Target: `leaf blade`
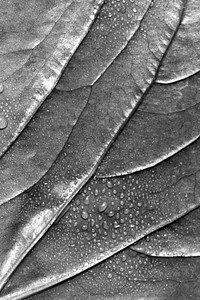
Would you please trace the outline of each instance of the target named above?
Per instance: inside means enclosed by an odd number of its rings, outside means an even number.
[[[50,289],[24,299],[31,300],[51,300],[55,299],[60,300],[65,300],[78,299],[84,300],[88,299],[95,300],[128,300],[132,299],[137,300],[141,299],[172,300],[195,300],[199,298],[200,291],[199,286],[199,269],[200,264],[199,257],[193,258],[176,258],[176,261],[170,258],[163,258],[151,257],[140,254],[127,248],[127,249],[116,255],[106,261],[83,273]],[[13,298],[5,297],[5,300]]]
[[[91,179],[80,194],[71,202],[65,215],[56,223],[50,229],[22,262],[10,279],[9,284],[9,293],[6,285],[3,292],[7,293],[9,298],[19,299],[27,296],[32,292],[36,293],[59,283],[93,267],[129,246],[135,243],[134,250],[140,251],[141,244],[140,239],[145,236],[157,235],[152,232],[176,220],[200,205],[200,192],[199,161],[199,155],[200,139],[191,146],[154,168],[123,177],[106,179]],[[156,244],[150,254],[155,250],[158,254],[162,249]],[[151,239],[150,247],[155,239]],[[142,247],[148,249],[146,243]]]
[[[170,48],[168,54],[165,58],[161,67],[158,77],[157,82],[161,83],[166,84],[182,80],[199,72],[200,68],[200,58],[199,54],[200,46],[199,26],[200,22],[199,13],[200,9],[200,5],[198,0],[189,0],[186,9],[184,18],[179,30],[177,33],[175,40],[173,44]]]
[[[169,85],[154,84],[133,116],[128,122],[126,126],[119,136],[115,143],[112,145],[101,164],[98,168],[96,176],[102,178],[124,175],[143,170],[153,166],[172,156],[198,139],[200,135],[199,110],[199,73],[192,77],[188,78],[183,81]]]
[[[45,1],[39,6],[30,0],[24,2],[24,6],[12,0],[5,3],[1,2],[2,14],[1,22],[5,32],[11,30],[10,36],[8,33],[1,46],[0,51],[2,55],[1,61],[7,60],[1,64],[1,69],[3,75],[6,67],[8,72],[2,79],[0,98],[1,102],[1,123],[5,119],[4,125],[0,131],[1,148],[0,155],[4,153],[19,135],[46,97],[55,86],[62,71],[83,38],[92,22],[102,1],[99,4],[92,1],[83,1],[79,3],[71,1],[62,1],[59,3]],[[4,57],[8,51],[8,59]],[[22,54],[19,53],[22,48]],[[14,67],[10,67],[13,63]],[[33,31],[30,35],[31,30]]]

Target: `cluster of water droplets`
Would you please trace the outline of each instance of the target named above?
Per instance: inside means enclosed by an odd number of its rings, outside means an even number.
[[[6,119],[4,114],[1,112],[0,113],[0,130],[4,130],[8,125],[7,119]],[[0,83],[0,95],[2,94],[4,90],[4,86],[3,83]]]
[[[77,248],[77,255],[80,256],[80,247],[83,256],[94,252],[101,261],[102,255],[109,255],[130,244],[142,234],[142,232],[152,226],[152,222],[157,223],[156,215],[158,214],[159,206],[156,199],[146,201],[148,197],[147,193],[148,189],[148,185],[140,180],[131,175],[125,177],[106,179],[93,179],[82,190],[72,202],[66,215],[63,221],[63,225],[67,220],[68,231],[70,236],[71,246]]]

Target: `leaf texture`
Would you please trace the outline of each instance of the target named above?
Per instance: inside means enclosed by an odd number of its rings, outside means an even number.
[[[71,200],[94,173],[110,145],[139,104],[142,97],[154,80],[161,61],[172,40],[181,20],[184,9],[185,1],[167,1],[154,1],[145,16],[139,29],[123,51],[96,83],[92,86],[87,105],[80,116],[68,139],[62,151],[50,169],[38,183],[24,193],[0,206],[1,224],[1,237],[2,245],[0,258],[1,262],[1,286],[3,286],[18,264],[52,224],[58,216],[65,208]],[[12,219],[7,216],[12,215]]]
[[[45,103],[39,110],[22,133],[17,142],[4,156],[0,163],[1,173],[1,189],[0,194],[2,203],[18,194],[28,188],[39,180],[44,175],[58,155],[68,138],[67,130],[71,131],[70,126],[64,120],[70,118],[73,114],[71,107],[80,107],[80,113],[85,105],[87,91],[89,91],[88,82],[82,82],[82,86],[86,85],[85,89],[77,90],[78,77],[81,71],[92,77],[91,82],[97,81],[94,72],[100,69],[98,56],[92,47],[96,46],[102,57],[102,62],[107,60],[107,64],[103,67],[106,69],[127,44],[140,25],[141,21],[151,2],[145,0],[138,5],[134,2],[129,2],[128,9],[120,3],[106,2],[102,7],[90,30],[78,49],[73,56],[66,68],[64,73],[55,88],[61,92],[53,91],[47,99]],[[88,59],[83,65],[80,63],[81,57]],[[77,86],[68,87],[69,82]],[[59,130],[62,125],[63,131]],[[119,19],[116,23],[116,17]],[[5,176],[9,173],[9,177]],[[115,44],[112,43],[115,39]],[[76,114],[76,120],[78,115]]]
[[[200,9],[200,2],[197,0],[189,0],[186,8],[184,18],[175,38],[174,42],[171,46],[167,55],[163,61],[157,80],[157,82],[166,84],[178,81],[191,76],[196,73],[200,71],[200,35],[199,31],[200,21],[200,17],[199,13]]]
[[[30,122],[23,131],[15,143],[10,148],[2,158],[0,164],[0,183],[1,187],[0,192],[0,205],[20,194],[37,182],[47,171],[49,169],[63,147],[72,130],[87,102],[90,91],[89,87],[81,91],[77,90],[70,92],[54,90],[47,98]]]
[[[165,161],[151,169],[129,175],[105,179],[93,178],[68,206],[68,210],[62,218],[54,224],[46,234],[21,263],[11,278],[9,284],[9,299],[20,299],[60,282],[82,272],[104,260],[152,232],[176,220],[200,205],[200,179],[199,175],[200,163],[199,153],[200,139],[187,148]],[[155,249],[159,248],[155,242]],[[3,291],[7,292],[7,285]],[[136,249],[139,249],[136,242]],[[8,299],[3,297],[1,299]]]
[[[123,175],[142,170],[151,167],[173,155],[199,138],[200,134],[199,112],[199,73],[180,82],[169,85],[154,84],[135,113],[119,136],[115,143],[111,147],[98,169],[96,176],[104,178],[107,177]]]
[[[199,299],[200,293],[200,282],[199,278],[200,266],[200,262],[199,257],[195,258],[176,258],[176,262],[171,258],[160,258],[143,255],[129,249],[127,249],[122,252],[114,256],[108,260],[98,265],[92,269],[73,278],[72,279],[34,296],[26,298],[28,300],[64,300],[79,299],[84,300],[88,299],[93,300],[139,300],[144,299],[150,300],[154,299],[159,300],[190,300]],[[8,300],[13,298],[4,298]]]
[[[31,0],[25,1],[19,1],[13,0],[5,1],[1,0],[0,5],[1,9],[0,18],[1,35],[0,52],[0,109],[1,113],[0,118],[0,156],[4,153],[22,131],[28,122],[49,93],[55,86],[62,71],[85,35],[103,1],[73,1],[67,0],[55,1],[41,0],[36,2]]]
[[[169,257],[184,256],[189,257],[196,256],[200,256],[200,237],[199,226],[200,222],[199,218],[200,212],[199,207],[193,211],[189,213],[185,216],[177,220],[171,224],[149,235],[145,239],[141,239],[138,243],[130,247],[134,250],[154,256]]]
[[[108,67],[123,50],[127,45],[130,40],[139,28],[144,17],[152,2],[151,0],[132,1],[106,1],[99,13],[86,37],[81,44],[73,56],[58,83],[57,88],[58,89],[67,91],[77,89],[86,86],[91,86],[98,80]]]
[[[59,2],[42,0],[39,8],[34,1],[28,1],[22,9],[18,0],[5,3],[0,1],[0,7],[9,7],[7,20],[2,9],[3,22],[7,29],[0,43],[0,50],[5,48],[5,53],[0,58],[1,78],[5,79],[0,88],[0,103],[4,112],[10,100],[11,106],[22,100],[25,91],[31,95],[33,83],[43,71],[48,88],[40,93],[41,99],[32,111],[33,96],[24,99],[30,111],[30,117],[25,119],[20,132],[17,124],[10,131],[10,140],[1,141],[7,145],[0,161],[0,300],[7,300],[52,300],[82,299],[99,300],[200,300],[199,208],[200,204],[199,71],[199,18],[200,6],[198,0],[147,0],[63,1]],[[67,41],[71,48],[66,55],[60,55],[56,62],[60,67],[53,80],[46,68],[54,57],[54,49],[68,36],[72,39]],[[0,114],[1,133],[5,134],[9,126],[5,114]],[[21,120],[10,107],[10,111],[20,125]],[[10,16],[17,11],[18,15],[9,24]],[[14,101],[5,96],[8,92],[12,94]],[[12,133],[17,133],[12,141]],[[17,51],[13,51],[15,42]]]

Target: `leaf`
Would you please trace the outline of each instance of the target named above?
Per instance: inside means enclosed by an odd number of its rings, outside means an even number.
[[[200,269],[200,261],[199,257],[195,258],[176,258],[176,261],[172,258],[159,258],[142,255],[128,248],[102,263],[87,271],[61,284],[26,299],[31,300],[64,300],[79,299],[84,300],[88,299],[93,300],[138,300],[145,299],[149,300],[153,299],[160,300],[195,300],[199,299],[200,293],[200,281],[199,277]],[[11,298],[4,298],[11,300]]]
[[[91,85],[99,78],[106,67],[109,63],[109,59],[116,57],[119,52],[124,47],[131,36],[131,28],[129,24],[134,21],[138,26],[150,1],[138,1],[132,1],[127,3],[115,2],[115,8],[118,13],[114,12],[115,18],[108,18],[112,10],[112,2],[107,2],[102,9],[101,17],[110,21],[104,24],[96,19],[96,24],[88,34],[69,63],[69,67],[64,73],[57,87],[62,90],[71,90],[75,88],[79,88],[85,85]],[[161,65],[157,80],[158,83],[170,83],[184,79],[194,74],[200,70],[200,59],[199,55],[200,43],[199,29],[200,19],[199,15],[200,5],[199,0],[188,0],[184,15],[173,42]],[[100,35],[102,39],[101,42],[95,37]],[[123,18],[119,13],[123,13]],[[70,68],[70,74],[67,73]]]
[[[53,91],[39,110],[24,130],[18,140],[4,156],[1,161],[0,167],[1,171],[1,176],[0,181],[1,185],[0,196],[2,203],[22,192],[38,181],[47,171],[63,147],[68,137],[67,130],[71,131],[70,125],[63,119],[69,120],[74,113],[70,110],[72,105],[75,108],[80,106],[80,113],[85,103],[84,99],[81,103],[81,95],[86,100],[85,96],[90,89],[86,86],[85,91],[80,89],[66,92],[68,83],[77,85],[78,80],[77,76],[84,70],[84,74],[91,75],[94,81],[95,75],[92,73],[99,68],[97,54],[93,52],[94,44],[97,48],[99,53],[101,49],[101,57],[105,56],[105,44],[106,46],[106,57],[104,57],[104,63],[106,58],[109,66],[115,58],[122,50],[140,25],[142,19],[151,2],[146,0],[138,4],[134,2],[129,3],[128,9],[119,2],[117,7],[112,3],[108,2],[104,4],[86,37],[80,45],[67,66],[55,89],[62,87],[60,92]],[[79,57],[89,57],[83,66],[81,66]],[[75,60],[76,68],[71,67]],[[126,20],[122,23],[121,16]],[[77,102],[75,105],[71,102],[71,96],[74,103]],[[111,11],[114,17],[110,17]],[[113,39],[117,41],[113,44]],[[113,45],[117,50],[114,51]],[[119,19],[116,23],[116,17]],[[85,81],[83,84],[88,85]],[[5,176],[9,173],[9,177]]]
[[[139,1],[129,1],[123,2],[119,1],[115,2],[110,1],[106,1],[99,13],[93,25],[85,38],[73,56],[58,83],[57,89],[64,90],[71,90],[80,88],[84,86],[92,86],[101,76],[117,57],[126,47],[128,43],[139,28],[152,2],[151,0],[141,0]]]
[[[200,256],[200,220],[199,221],[200,209],[198,208],[193,211],[189,213],[185,216],[179,219],[167,226],[149,235],[144,239],[142,239],[137,243],[131,247],[132,249],[149,255],[167,257],[184,256],[189,257],[196,256]]]
[[[15,143],[10,148],[2,158],[0,164],[0,183],[1,187],[0,192],[0,205],[28,189],[40,179],[47,171],[49,169],[63,147],[84,107],[85,107],[90,90],[89,88],[86,88],[82,91],[76,90],[72,92],[59,91],[55,89],[53,91],[47,98],[40,108],[36,113],[33,118],[23,131]]]
[[[134,115],[129,121],[124,129],[116,141],[111,147],[98,169],[96,176],[104,178],[106,177],[123,175],[142,170],[151,167],[173,155],[196,140],[200,136],[199,91],[199,79],[200,73],[197,74],[180,82],[169,85],[154,84],[151,89],[145,97],[142,103]]]
[[[102,1],[91,1],[85,0],[80,2],[67,0],[55,1],[40,0],[36,2],[31,0],[25,1],[9,0],[11,1],[0,1],[1,11],[0,23],[1,33],[0,56],[0,108],[1,112],[0,119],[0,138],[1,142],[0,151],[1,156],[14,141],[22,131],[33,115],[47,96],[55,86],[62,71],[85,35],[97,12],[98,8]]]
[[[8,294],[9,299],[20,299],[72,277],[90,268],[154,231],[176,220],[200,205],[200,179],[199,175],[200,163],[200,138],[197,141],[174,156],[152,168],[134,174],[106,179],[93,178],[73,200],[68,206],[68,210],[64,216],[52,226],[46,234],[25,258],[10,279],[8,286],[4,287],[3,294]],[[2,296],[0,299],[8,299]]]
[[[200,35],[199,31],[200,19],[199,13],[200,7],[200,2],[197,0],[189,0],[186,7],[184,18],[175,38],[174,42],[171,46],[167,55],[163,61],[158,77],[157,82],[166,84],[181,80],[190,76],[200,71]]]
[[[137,107],[142,97],[154,80],[161,61],[174,35],[181,20],[184,9],[185,1],[177,1],[175,5],[173,1],[166,2],[158,0],[153,2],[141,24],[140,28],[124,50],[92,87],[88,102],[71,133],[69,138],[62,151],[50,169],[38,183],[24,193],[0,206],[1,224],[1,239],[2,245],[0,257],[1,271],[1,287],[3,286],[16,267],[35,244],[52,224],[73,198],[94,173],[110,145]]]

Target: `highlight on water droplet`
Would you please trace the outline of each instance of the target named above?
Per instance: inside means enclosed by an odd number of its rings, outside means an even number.
[[[86,220],[86,218],[87,220],[89,216],[87,212],[87,211],[83,211],[81,215],[82,218]]]
[[[0,94],[4,91],[4,87],[2,83],[0,83]]]
[[[4,116],[2,115],[0,115],[0,130],[1,130],[5,129],[8,125],[8,123]]]
[[[99,212],[102,212],[106,210],[107,206],[107,202],[104,202],[100,204],[98,208]]]
[[[106,185],[107,185],[108,188],[112,188],[113,186],[112,182],[111,181],[107,181]]]

